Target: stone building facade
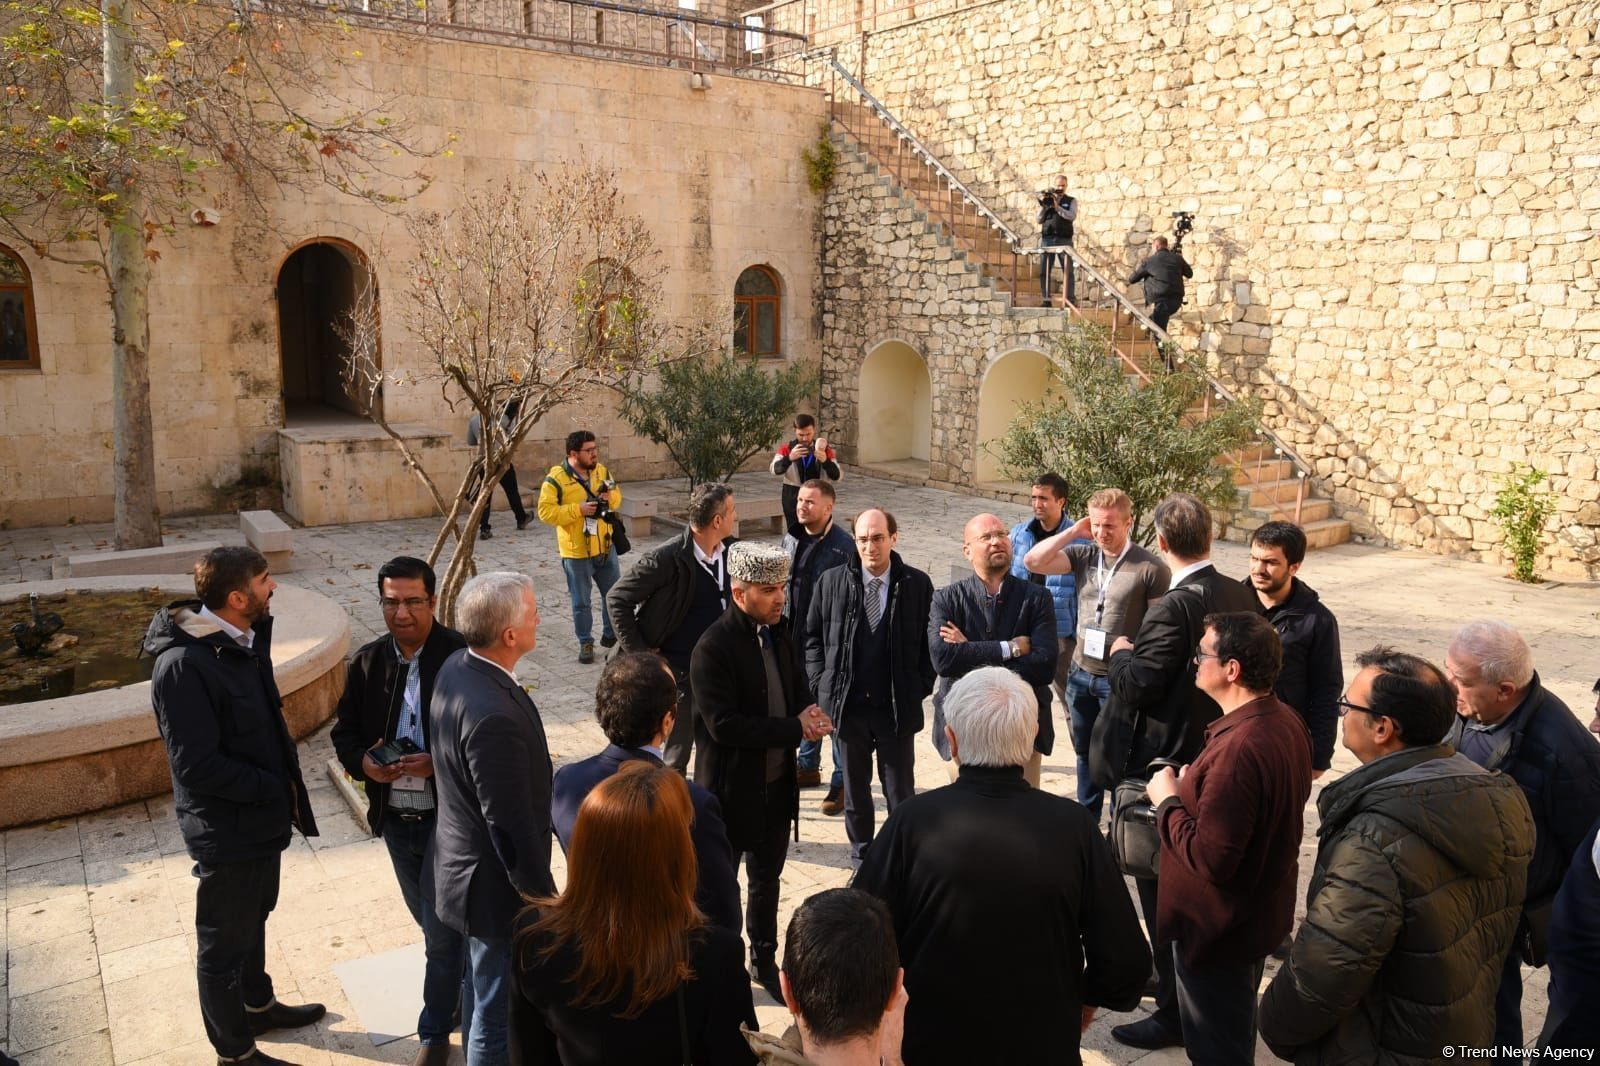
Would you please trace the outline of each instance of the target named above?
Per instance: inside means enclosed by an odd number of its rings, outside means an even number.
[[[1326,0],[1046,5],[1029,0],[989,0],[946,12],[857,35],[837,50],[841,62],[997,213],[1031,236],[1035,191],[1063,172],[1080,203],[1077,246],[1100,263],[1126,270],[1179,208],[1197,212],[1197,230],[1186,246],[1197,276],[1180,323],[1186,337],[1213,356],[1224,379],[1265,397],[1268,424],[1313,463],[1320,483],[1362,534],[1430,550],[1498,558],[1500,534],[1488,517],[1501,476],[1526,463],[1547,471],[1558,500],[1542,570],[1561,577],[1600,577],[1600,172],[1600,4],[1567,0],[1534,3]],[[915,276],[904,291],[892,281],[926,269],[890,225],[878,223],[866,255],[893,259],[860,287],[827,288],[836,315],[825,339],[840,424],[853,424],[851,379],[878,344],[906,328],[848,303],[880,299],[879,282],[910,304],[944,306],[943,277]],[[933,328],[931,346],[952,347],[948,389],[934,364],[934,432],[963,438],[935,451],[936,480],[971,462],[972,388],[996,345],[961,340],[961,317]],[[827,224],[867,221],[875,194],[846,175],[830,198]],[[838,263],[841,279],[859,274],[855,262]]]
[[[378,429],[325,410],[297,422],[297,401],[330,396],[326,365],[292,355],[290,338],[325,334],[338,296],[370,273],[378,284],[383,369],[409,379],[384,389],[385,416],[414,441],[429,471],[453,484],[467,466],[466,410],[449,408],[397,309],[414,253],[402,216],[406,211],[448,210],[466,194],[502,177],[584,158],[616,169],[628,208],[644,218],[659,246],[667,315],[686,315],[708,306],[727,309],[731,337],[735,282],[746,268],[765,266],[780,290],[781,361],[816,359],[812,318],[816,197],[808,191],[801,149],[815,141],[827,111],[821,93],[802,86],[714,74],[696,82],[690,70],[359,28],[349,44],[375,91],[397,93],[423,142],[457,134],[452,156],[427,161],[434,182],[423,196],[388,213],[325,190],[287,193],[256,219],[228,200],[214,206],[215,225],[184,225],[158,245],[151,295],[151,383],[159,505],[163,514],[213,510],[239,484],[283,484],[289,511],[309,523],[431,514],[431,502]],[[110,324],[104,285],[96,277],[4,241],[30,275],[40,357],[38,369],[0,369],[0,518],[14,525],[106,520],[112,510]],[[673,471],[659,448],[632,435],[603,396],[545,419],[517,455],[524,483],[536,488],[544,469],[563,458],[563,435],[580,426],[596,431],[609,467],[625,480],[666,476]]]

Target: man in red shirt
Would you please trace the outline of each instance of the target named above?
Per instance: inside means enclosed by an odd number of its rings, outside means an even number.
[[[1207,727],[1205,747],[1195,761],[1178,773],[1166,767],[1149,781],[1148,793],[1156,808],[1161,845],[1156,947],[1173,949],[1183,1042],[1192,1063],[1249,1064],[1255,1062],[1256,996],[1266,955],[1284,939],[1292,926],[1304,808],[1311,791],[1312,752],[1310,735],[1302,718],[1272,694],[1283,657],[1278,633],[1262,615],[1241,612],[1208,615],[1196,656],[1196,685],[1219,704],[1224,716]]]

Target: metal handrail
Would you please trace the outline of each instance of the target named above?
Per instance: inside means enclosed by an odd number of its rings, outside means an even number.
[[[1008,243],[1016,250],[1020,240],[1016,234],[956,177],[897,119],[838,61],[837,55],[830,53],[830,62],[834,72],[862,98],[880,119],[894,131],[896,135],[910,144],[914,154],[922,158],[994,228],[1003,233]]]
[[[838,61],[836,53],[830,50],[829,61],[834,71],[899,138],[909,143],[914,154],[922,159],[982,217],[1004,236],[1014,256],[1032,257],[1044,254],[1048,250],[1040,246],[1024,247],[1018,235],[943,164],[878,100]],[[1131,322],[1143,327],[1165,353],[1198,371],[1208,386],[1202,411],[1208,411],[1212,395],[1228,403],[1239,403],[1239,398],[1212,373],[1204,359],[1192,359],[1168,332],[1159,326],[1115,283],[1095,267],[1071,245],[1048,248],[1049,253],[1065,253],[1084,274],[1088,283],[1097,285],[1116,302],[1112,312],[1126,312]],[[1257,432],[1296,469],[1300,482],[1297,493],[1295,516],[1299,519],[1311,470],[1310,464],[1266,425],[1257,421]],[[1151,379],[1136,362],[1120,351],[1117,356],[1147,382]],[[1242,470],[1246,464],[1231,455],[1229,460]]]

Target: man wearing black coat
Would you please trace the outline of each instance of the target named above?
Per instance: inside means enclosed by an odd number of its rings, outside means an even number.
[[[1107,664],[1110,698],[1095,723],[1089,750],[1089,768],[1097,785],[1110,791],[1124,778],[1146,778],[1151,761],[1165,758],[1181,766],[1194,761],[1204,744],[1206,728],[1222,716],[1217,702],[1196,687],[1194,657],[1204,633],[1204,618],[1209,614],[1259,611],[1254,593],[1240,582],[1219,573],[1210,562],[1212,519],[1208,508],[1192,495],[1176,493],[1163,500],[1152,513],[1160,555],[1173,574],[1170,590],[1150,606],[1133,641],[1122,635],[1112,643]],[[1155,1012],[1147,1019],[1113,1028],[1113,1037],[1128,1045],[1152,1050],[1182,1043],[1171,954],[1158,951],[1154,962],[1158,983]],[[1141,878],[1136,882],[1147,928],[1156,929],[1157,881]]]
[[[1113,856],[1092,815],[1072,800],[1026,785],[1021,769],[1033,754],[1037,700],[1033,687],[999,666],[966,673],[946,694],[945,745],[960,768],[954,784],[909,798],[890,815],[852,884],[884,901],[893,915],[909,999],[904,1021],[903,1058],[918,1066],[969,1066],[980,1063],[1077,1064],[1079,1037],[1099,1007],[1128,1011],[1136,1005],[1150,969],[1150,953]]]
[[[968,673],[983,666],[1004,666],[1030,684],[1038,702],[1039,722],[1034,744],[1035,753],[1023,769],[1027,782],[1038,787],[1042,757],[1053,749],[1052,689],[1058,650],[1054,601],[1046,587],[1021,580],[1010,573],[1012,548],[1007,525],[994,514],[975,515],[965,526],[963,551],[974,567],[974,576],[941,588],[933,595],[927,636],[932,662],[940,678],[934,697],[934,745],[947,764],[952,758],[944,736],[943,700],[953,684]]]
[[[435,783],[438,810],[431,862],[424,877],[423,894],[434,901],[437,917],[466,937],[468,971],[462,994],[462,1035],[468,1066],[497,1066],[505,1062],[510,989],[512,923],[525,898],[554,894],[550,865],[551,760],[540,714],[514,673],[518,661],[536,647],[539,616],[531,579],[518,573],[494,572],[478,575],[461,588],[455,618],[469,648],[452,654],[438,674],[432,703]]]
[[[196,964],[202,1021],[219,1062],[242,1062],[268,1066],[283,1062],[256,1049],[255,1036],[274,1029],[307,1026],[325,1014],[322,1004],[288,1005],[277,1001],[265,964],[265,926],[278,898],[281,855],[296,828],[308,837],[319,835],[272,670],[270,598],[276,586],[264,556],[251,547],[221,547],[206,553],[194,566],[197,600],[178,601],[156,613],[145,636],[144,652],[157,657],[151,685],[153,707],[169,759],[177,820],[198,881],[196,897]]]
[[[606,664],[596,690],[596,718],[610,743],[598,754],[560,768],[553,777],[552,822],[563,851],[570,851],[571,836],[582,804],[592,790],[632,760],[662,765],[662,744],[672,729],[679,689],[666,662],[657,654],[646,652],[613,656]],[[740,903],[736,875],[720,804],[704,787],[689,781],[688,787],[693,805],[692,839],[698,868],[697,904],[710,922],[737,935],[740,930]]]
[[[873,836],[874,808],[871,787],[872,757],[876,751],[888,812],[915,793],[913,738],[923,725],[922,705],[936,680],[926,635],[931,610],[932,582],[925,573],[905,564],[895,551],[897,525],[893,514],[875,507],[858,514],[854,531],[861,564],[832,568],[819,579],[808,613],[804,642],[807,677],[820,705],[834,722],[844,774],[845,822],[853,862],[858,864]]]
[[[1150,319],[1164,332],[1171,317],[1184,302],[1184,279],[1193,277],[1192,268],[1180,253],[1169,249],[1167,237],[1157,235],[1152,242],[1152,254],[1140,263],[1127,280],[1129,285],[1143,281],[1145,299],[1150,308]]]
[[[1259,526],[1250,536],[1250,574],[1245,580],[1253,589],[1263,612],[1279,634],[1283,656],[1282,668],[1275,686],[1275,694],[1304,718],[1313,740],[1314,779],[1321,777],[1330,767],[1339,716],[1338,700],[1345,687],[1337,619],[1314,590],[1297,577],[1305,556],[1308,541],[1299,526],[1285,521],[1272,521]]]
[[[744,858],[749,896],[745,911],[753,977],[778,1001],[782,1002],[776,962],[779,883],[786,858],[790,823],[798,817],[795,750],[802,739],[818,739],[831,731],[831,721],[811,700],[783,607],[790,563],[787,553],[769,546],[740,541],[727,551],[733,601],[725,614],[706,631],[694,650],[691,667],[693,687],[698,700],[696,782],[711,791],[721,803],[732,850]]]
[[[666,741],[662,759],[682,774],[687,769],[694,741],[695,715],[690,666],[692,652],[701,635],[728,608],[729,594],[725,549],[735,541],[730,534],[737,521],[733,490],[723,483],[708,483],[697,487],[689,501],[689,528],[684,534],[643,555],[612,588],[605,601],[623,653],[659,652],[671,667],[678,686],[678,704],[672,734]]]
[[[1445,658],[1446,673],[1456,692],[1458,718],[1445,740],[1475,764],[1510,775],[1523,790],[1533,815],[1536,834],[1521,921],[1503,972],[1495,1004],[1495,1046],[1522,1045],[1522,965],[1544,966],[1549,949],[1549,929],[1554,901],[1579,846],[1600,814],[1600,741],[1585,729],[1564,702],[1541,684],[1529,646],[1516,630],[1502,621],[1472,621],[1455,634]]]
[[[351,777],[363,783],[371,831],[384,839],[407,908],[424,935],[426,965],[423,986],[423,1006],[416,1028],[421,1048],[413,1066],[442,1066],[449,1058],[449,1036],[461,989],[463,943],[459,934],[439,920],[421,888],[423,865],[434,834],[437,805],[433,778],[431,702],[436,679],[448,656],[466,647],[465,637],[434,619],[436,574],[424,560],[402,556],[385,563],[378,571],[379,602],[388,634],[363,646],[350,661],[331,736],[339,760]],[[402,737],[419,750],[393,761],[378,762],[373,752]]]

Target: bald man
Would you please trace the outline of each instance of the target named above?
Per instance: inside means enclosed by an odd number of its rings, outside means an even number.
[[[1054,603],[1046,588],[1011,575],[1012,549],[1008,526],[996,515],[985,513],[973,517],[964,529],[963,552],[973,567],[973,575],[937,591],[933,597],[928,632],[929,650],[939,678],[934,697],[933,743],[953,775],[954,769],[944,730],[943,701],[954,681],[983,666],[1001,666],[1014,671],[1031,686],[1039,703],[1039,723],[1032,757],[1024,769],[1029,784],[1038,787],[1042,755],[1053,750],[1052,688],[1058,650]]]

